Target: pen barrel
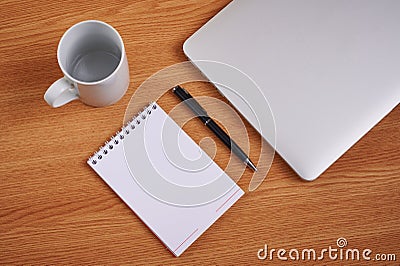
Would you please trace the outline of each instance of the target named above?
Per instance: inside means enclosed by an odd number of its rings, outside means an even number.
[[[238,156],[240,160],[244,161],[245,163],[248,158],[248,157],[244,151],[230,138],[228,134],[211,119],[210,119],[205,123],[208,128],[215,133],[215,134],[227,147],[231,149],[232,153],[233,153]]]
[[[208,119],[209,118],[206,111],[202,108],[200,104],[193,98],[191,94],[184,89],[178,85],[173,88],[173,93],[179,98],[191,109],[193,113],[197,116],[205,123]]]
[[[172,89],[173,93],[179,97],[192,111],[216,136],[241,160],[247,165],[249,165],[253,170],[258,171],[254,165],[250,160],[246,154],[229,136],[225,131],[221,128],[209,117],[207,113],[195,99],[184,89],[178,85]]]

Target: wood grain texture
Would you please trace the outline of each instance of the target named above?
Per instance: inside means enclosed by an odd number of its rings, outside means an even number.
[[[336,245],[336,238],[345,237],[351,248],[369,248],[376,252],[397,254],[397,265],[400,258],[400,224],[399,220],[400,186],[400,108],[396,108],[319,178],[313,182],[302,182],[280,157],[276,155],[266,180],[256,191],[247,193],[179,258],[175,258],[130,210],[86,164],[86,159],[121,125],[126,107],[136,88],[148,77],[167,66],[187,60],[182,51],[183,41],[226,5],[229,1],[118,1],[112,4],[99,1],[12,1],[2,0],[1,4],[0,27],[0,111],[1,115],[0,132],[0,264],[130,264],[134,265],[155,264],[210,264],[247,265],[272,263],[257,260],[257,251],[266,244],[274,248],[296,249],[311,248],[320,249]],[[57,44],[63,32],[73,24],[86,19],[99,19],[111,24],[118,30],[124,39],[131,73],[131,84],[128,93],[115,105],[104,108],[93,108],[76,101],[57,109],[52,109],[43,101],[43,95],[49,85],[61,75],[56,58]],[[197,141],[209,134],[199,122],[191,121],[186,131]],[[211,86],[190,86],[194,95],[206,95],[223,100]],[[251,145],[251,156],[256,158],[260,141],[256,132],[246,123]],[[159,102],[166,109],[171,109],[178,101],[171,95],[165,95]],[[217,141],[218,154],[215,160],[221,165],[228,152]],[[246,190],[252,173],[247,170],[238,184]],[[325,259],[322,264],[344,263]]]

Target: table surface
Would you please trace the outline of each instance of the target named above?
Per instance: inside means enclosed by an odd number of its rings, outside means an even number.
[[[312,248],[319,250],[335,245],[339,237],[347,238],[348,248],[370,249],[375,253],[396,253],[400,261],[400,224],[399,220],[400,186],[400,108],[396,108],[343,156],[315,182],[303,182],[277,154],[266,179],[257,190],[250,192],[246,189],[253,173],[247,169],[239,183],[247,193],[208,230],[179,258],[174,257],[138,218],[86,164],[86,159],[110,136],[121,126],[126,106],[138,86],[151,75],[166,67],[186,60],[181,46],[187,38],[226,5],[229,1],[121,1],[107,5],[99,1],[34,1],[2,1],[2,14],[0,18],[0,74],[2,82],[0,89],[0,111],[1,115],[0,138],[2,145],[0,155],[0,263],[11,264],[91,263],[116,264],[243,264],[268,263],[257,259],[257,252],[267,244],[269,248],[299,249]],[[43,95],[49,85],[62,75],[56,60],[57,44],[63,32],[73,24],[86,19],[97,19],[112,24],[121,34],[125,43],[130,69],[130,87],[126,95],[115,105],[103,108],[93,108],[76,101],[57,109],[50,108],[43,100]],[[199,121],[192,120],[187,131],[197,141],[210,134]],[[225,101],[211,86],[191,86],[192,95],[208,95]],[[259,135],[246,123],[252,150],[251,157],[257,157]],[[169,94],[162,97],[159,102],[167,110],[179,102]],[[229,152],[217,141],[217,163],[223,164],[223,159]],[[324,264],[339,262],[325,259]]]

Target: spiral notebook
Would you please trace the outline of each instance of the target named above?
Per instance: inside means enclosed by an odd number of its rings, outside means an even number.
[[[90,158],[87,162],[95,171],[134,212],[148,227],[168,248],[175,256],[179,256],[226,211],[245,193],[166,113],[157,103],[151,103],[140,113],[136,116]]]

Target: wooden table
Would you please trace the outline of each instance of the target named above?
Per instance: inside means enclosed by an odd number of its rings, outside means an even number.
[[[400,259],[400,224],[399,220],[400,186],[400,108],[396,108],[319,178],[313,182],[302,182],[280,157],[276,155],[266,180],[256,191],[247,193],[179,258],[175,258],[131,211],[86,164],[86,159],[121,125],[125,109],[136,88],[147,78],[157,71],[186,59],[182,50],[183,41],[226,5],[229,1],[125,1],[109,4],[92,1],[81,3],[74,1],[1,1],[0,46],[0,111],[1,115],[0,134],[0,263],[9,264],[135,264],[247,264],[280,262],[275,256],[273,261],[257,259],[257,252],[267,244],[269,248],[299,249],[312,248],[319,250],[335,245],[339,237],[347,238],[348,248],[371,249],[374,253],[397,253],[397,264]],[[104,108],[93,108],[76,101],[57,109],[50,108],[43,100],[43,95],[49,85],[62,75],[56,59],[57,44],[63,32],[73,24],[86,19],[99,19],[111,24],[118,30],[124,39],[131,72],[131,83],[129,91],[117,104]],[[210,134],[198,121],[192,121],[188,133],[196,140]],[[258,134],[246,124],[250,138],[253,158],[257,156]],[[193,86],[193,95],[206,95],[222,99],[212,87],[197,89]],[[168,109],[178,102],[172,95],[167,95],[160,100],[160,105]],[[252,172],[247,170],[238,184],[246,191]],[[217,163],[221,163],[228,151],[217,141],[218,154]],[[345,263],[324,258],[322,264]]]

